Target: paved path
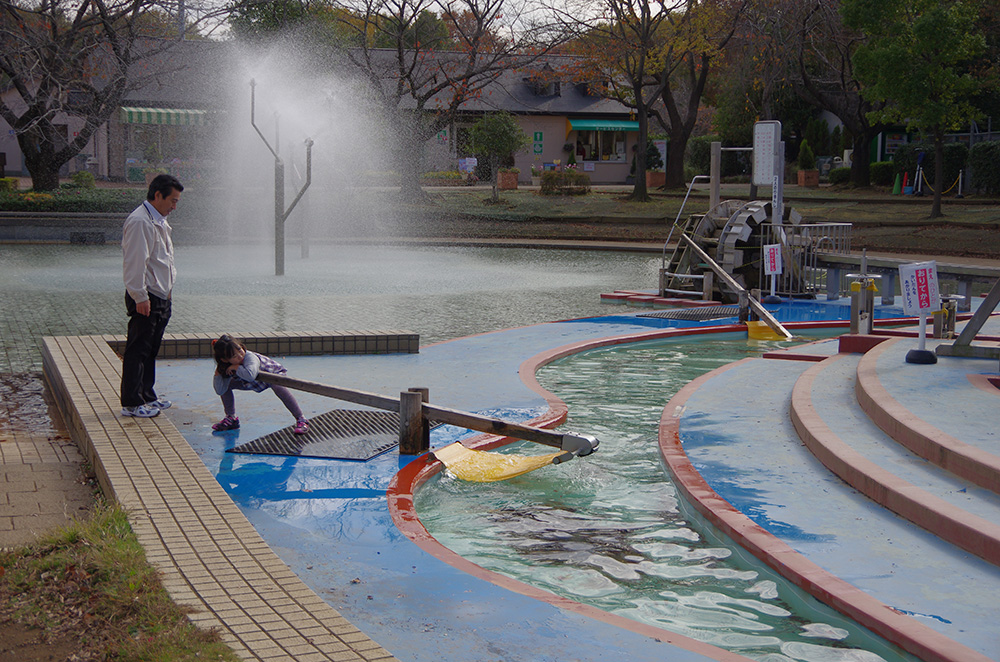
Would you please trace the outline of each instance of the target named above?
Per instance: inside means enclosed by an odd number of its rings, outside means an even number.
[[[306,586],[270,549],[165,415],[147,420],[121,417],[118,402],[121,362],[108,341],[121,342],[121,337],[46,337],[44,344],[46,374],[71,433],[83,444],[83,453],[94,467],[103,491],[128,511],[130,523],[149,560],[162,574],[163,583],[173,600],[191,609],[189,618],[200,627],[217,629],[224,641],[246,660],[328,660],[340,662],[395,659]],[[167,337],[161,352],[170,355],[209,354],[209,335]],[[280,346],[290,348],[297,343],[276,335],[258,348],[273,353]]]
[[[93,499],[92,493],[93,485],[83,471],[83,459],[58,415],[46,399],[42,380],[38,374],[0,375],[0,548],[17,547],[31,542],[39,536],[68,523],[74,518],[85,514]]]

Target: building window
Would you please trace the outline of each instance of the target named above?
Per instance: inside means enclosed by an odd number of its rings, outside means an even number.
[[[613,130],[603,131],[582,130],[577,132],[576,155],[576,161],[583,161],[622,162],[626,161],[626,132]]]

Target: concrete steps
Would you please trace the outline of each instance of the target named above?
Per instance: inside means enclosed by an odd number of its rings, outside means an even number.
[[[720,530],[790,580],[923,660],[961,661],[998,659],[1000,633],[984,605],[991,604],[1000,590],[1000,568],[918,526],[867,496],[886,489],[885,484],[859,471],[856,489],[825,467],[816,456],[850,457],[847,467],[876,465],[908,486],[887,481],[900,494],[971,528],[981,525],[987,535],[976,544],[986,548],[1000,509],[993,493],[954,477],[897,446],[862,412],[853,391],[860,355],[844,355],[817,344],[789,354],[789,360],[751,359],[727,366],[690,383],[664,408],[660,439],[662,454],[686,500]],[[841,444],[833,452],[798,437],[803,422],[830,445]]]
[[[804,372],[797,381],[792,393],[790,416],[799,436],[814,455],[841,479],[874,501],[947,541],[992,563],[1000,565],[1000,496],[960,477],[912,453],[876,425],[861,408],[855,394],[856,377],[866,362],[861,354],[839,354],[814,365]],[[904,426],[886,425],[890,430]],[[928,447],[935,444],[928,438]]]
[[[1000,495],[1000,438],[996,426],[990,427],[988,414],[997,410],[999,390],[973,377],[997,372],[992,361],[951,357],[934,366],[933,371],[924,373],[960,397],[948,398],[946,402],[923,396],[918,368],[902,361],[899,355],[904,351],[898,340],[890,340],[876,346],[864,354],[858,366],[856,389],[857,399],[863,410],[884,432],[910,451],[960,477]],[[901,383],[897,380],[884,382],[879,376],[880,368],[889,377],[904,370],[915,375]],[[974,423],[962,426],[961,439],[954,435],[955,420]]]

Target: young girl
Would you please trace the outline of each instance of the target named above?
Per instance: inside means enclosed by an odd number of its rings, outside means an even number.
[[[293,429],[295,434],[306,434],[309,429],[308,422],[291,391],[285,387],[257,381],[257,373],[286,374],[286,370],[281,364],[269,357],[246,350],[242,342],[225,333],[212,343],[217,366],[213,382],[216,393],[220,395],[224,406],[225,418],[212,426],[215,431],[237,430],[240,426],[239,418],[235,414],[235,400],[233,390],[250,390],[260,393],[270,387],[297,421]]]

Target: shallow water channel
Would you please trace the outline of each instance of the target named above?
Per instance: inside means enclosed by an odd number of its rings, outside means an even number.
[[[902,659],[859,627],[825,608],[813,610],[790,606],[802,602],[801,593],[759,568],[735,557],[732,550],[705,537],[704,525],[686,518],[657,449],[657,427],[662,407],[685,383],[710,370],[761,351],[763,345],[742,340],[691,340],[645,343],[594,350],[567,357],[539,370],[539,383],[566,402],[570,413],[565,429],[587,430],[602,440],[598,453],[554,470],[540,470],[509,481],[485,484],[465,482],[441,475],[418,492],[417,510],[424,525],[440,542],[480,566],[606,611],[689,636],[764,662],[846,662]],[[529,443],[505,449],[536,453]]]

